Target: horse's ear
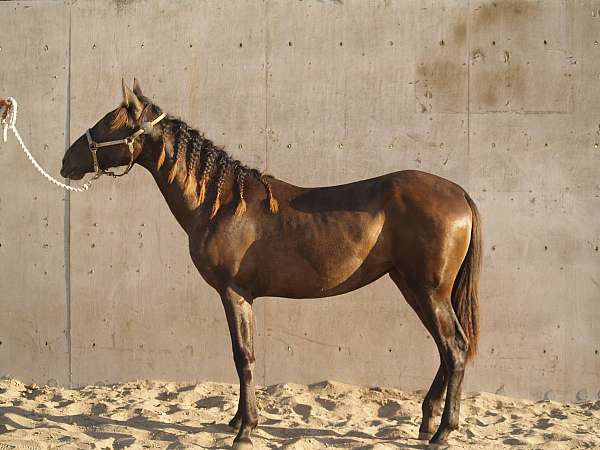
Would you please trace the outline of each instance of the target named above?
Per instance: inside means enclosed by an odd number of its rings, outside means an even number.
[[[136,77],[135,79],[134,77],[133,87],[133,91],[138,97],[142,97],[143,95],[143,93],[139,82]]]
[[[125,83],[124,79],[122,79],[123,100],[123,104],[130,112],[133,117],[137,119],[141,113],[143,109],[143,103],[129,87]]]

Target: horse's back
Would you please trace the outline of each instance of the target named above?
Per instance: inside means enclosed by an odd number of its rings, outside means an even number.
[[[439,176],[425,172],[414,170],[404,170],[386,174],[371,178],[338,185],[306,188],[295,186],[279,180],[274,180],[277,192],[281,193],[293,209],[306,212],[317,212],[329,209],[342,210],[371,210],[381,207],[391,199],[407,201],[417,207],[424,207],[437,203],[444,203],[451,207],[464,206],[464,191],[459,185]]]

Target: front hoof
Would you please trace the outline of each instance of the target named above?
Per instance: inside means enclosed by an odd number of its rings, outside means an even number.
[[[248,450],[253,448],[253,444],[249,438],[241,438],[235,440],[232,446],[232,449],[237,450]]]

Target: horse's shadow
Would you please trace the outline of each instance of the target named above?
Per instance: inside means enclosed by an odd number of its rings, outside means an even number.
[[[63,429],[59,424],[76,425],[81,428],[83,433],[95,439],[114,439],[113,448],[117,450],[124,449],[136,443],[136,437],[124,431],[104,431],[101,427],[110,427],[131,428],[148,432],[154,440],[164,441],[168,450],[189,448],[179,439],[183,436],[198,433],[206,433],[226,435],[226,441],[231,443],[236,433],[225,424],[203,423],[193,426],[156,420],[143,417],[135,417],[123,420],[117,420],[93,414],[56,415],[31,411],[15,406],[0,406],[0,425],[6,425],[16,430],[24,430]],[[256,439],[268,440],[270,449],[280,449],[291,440],[310,438],[321,443],[323,447],[350,447],[361,444],[357,439],[368,440],[374,443],[385,443],[398,448],[425,449],[431,448],[426,444],[415,444],[407,442],[399,442],[357,431],[343,433],[323,428],[277,426],[279,421],[272,419],[266,419],[263,424],[258,426]],[[9,418],[7,414],[19,416],[36,422],[34,427],[29,427]],[[223,439],[219,439],[217,443],[200,447],[207,449],[223,449]],[[353,447],[359,450],[372,449],[372,445]],[[8,437],[11,431],[0,431],[0,436]]]

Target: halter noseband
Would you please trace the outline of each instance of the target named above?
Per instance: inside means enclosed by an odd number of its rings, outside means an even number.
[[[90,129],[85,130],[89,149],[92,155],[95,174],[93,179],[97,179],[102,175],[107,175],[117,178],[125,175],[132,169],[134,162],[134,148],[133,146],[135,139],[144,133],[149,133],[156,124],[166,117],[166,113],[162,113],[152,121],[148,122],[144,122],[140,125],[140,129],[136,131],[129,136],[123,139],[111,141],[99,142],[94,141],[91,136]],[[130,154],[130,160],[125,170],[119,174],[109,171],[100,168],[97,155],[97,151],[99,148],[127,143]]]

